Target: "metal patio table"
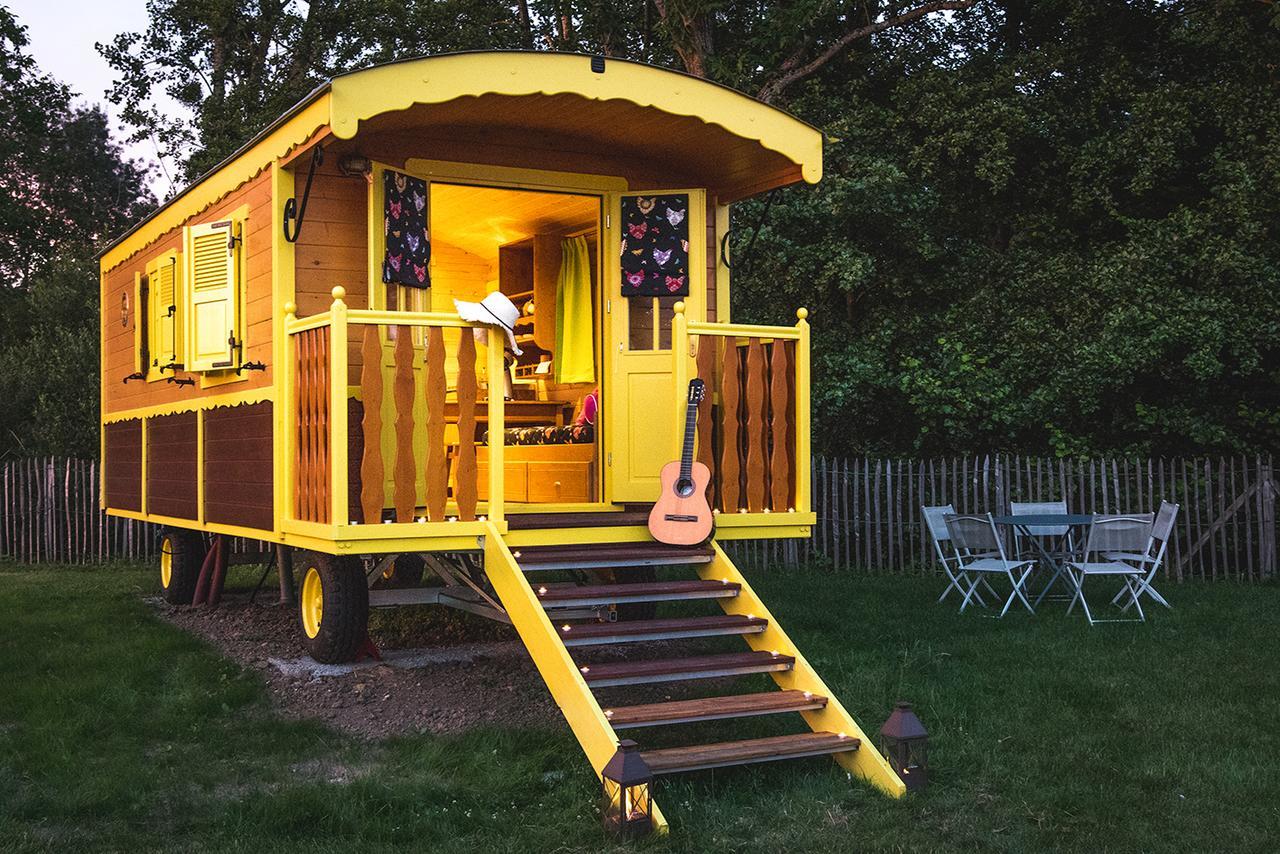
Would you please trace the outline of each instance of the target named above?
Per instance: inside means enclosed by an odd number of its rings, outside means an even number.
[[[1090,514],[1023,514],[1017,515],[993,516],[994,524],[1015,528],[1025,537],[1030,540],[1042,560],[1054,569],[1052,576],[1035,600],[1035,606],[1039,606],[1061,576],[1070,581],[1070,575],[1065,573],[1063,545],[1072,527],[1089,527],[1094,517]],[[1066,532],[1056,537],[1049,548],[1045,544],[1046,535],[1032,535],[1029,529],[1045,527],[1067,528]],[[1069,587],[1066,598],[1070,598],[1077,592]]]

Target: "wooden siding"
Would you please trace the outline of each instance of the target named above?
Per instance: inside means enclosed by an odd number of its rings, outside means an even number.
[[[198,435],[197,412],[186,412],[177,414],[155,417],[147,420],[147,512],[162,515],[194,520],[198,519],[197,450]]]
[[[105,441],[105,494],[108,507],[114,509],[142,511],[142,421],[130,420],[104,425]]]
[[[204,509],[207,522],[242,526],[268,531],[273,530],[273,454],[272,405],[270,401],[255,404],[215,408],[204,412]]]
[[[196,377],[196,386],[180,386],[167,382],[123,381],[135,368],[135,328],[138,319],[133,294],[135,273],[144,273],[146,264],[169,250],[182,251],[182,228],[174,229],[143,251],[106,273],[104,300],[100,308],[100,322],[104,324],[104,348],[101,365],[105,378],[102,411],[107,414],[147,406],[185,402],[198,398],[271,386],[272,382],[272,284],[271,183],[268,169],[204,211],[187,218],[185,226],[214,221],[229,215],[242,206],[248,206],[248,219],[245,225],[244,302],[246,337],[244,360],[265,362],[266,371],[245,373],[245,381],[201,389],[198,375],[179,372],[179,376]],[[123,294],[127,294],[131,305],[129,324],[122,326],[120,308]]]
[[[331,290],[339,284],[346,289],[345,303],[352,309],[369,308],[368,231],[368,182],[361,176],[343,176],[337,169],[337,156],[330,156],[316,174],[299,238],[295,245],[295,280],[298,317],[326,312],[332,303]],[[295,183],[298,194],[304,189],[310,159],[308,155],[295,163]]]
[[[705,317],[708,322],[717,322],[717,275],[719,254],[718,237],[716,231],[716,221],[717,203],[714,194],[708,193],[706,197],[706,239],[707,243],[706,264]]]

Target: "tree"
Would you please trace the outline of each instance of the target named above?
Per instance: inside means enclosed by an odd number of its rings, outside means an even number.
[[[96,453],[98,383],[97,274],[94,258],[104,241],[122,231],[155,203],[144,187],[144,168],[126,159],[111,136],[107,118],[99,109],[73,106],[73,94],[64,85],[41,73],[26,51],[27,33],[8,10],[0,7],[0,156],[7,167],[0,175],[0,362],[0,453]]]

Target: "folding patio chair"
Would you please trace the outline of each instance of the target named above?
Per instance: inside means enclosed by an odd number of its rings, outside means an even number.
[[[950,504],[938,506],[922,506],[921,510],[933,543],[936,555],[950,582],[936,601],[942,602],[953,589],[963,596],[965,592],[961,582],[962,575],[957,575],[955,568],[960,564],[960,556],[955,547],[944,520],[944,516],[956,514],[954,507]],[[974,599],[985,608],[986,604],[980,593],[975,592]],[[995,591],[983,577],[983,585],[995,596]]]
[[[1146,549],[1153,532],[1154,513],[1115,516],[1095,516],[1090,526],[1081,560],[1068,561],[1065,565],[1076,590],[1067,611],[1069,614],[1078,601],[1091,625],[1101,622],[1124,622],[1145,621],[1145,614],[1137,597],[1142,588],[1141,582],[1145,574],[1143,570],[1129,563],[1110,559],[1107,555],[1116,553],[1141,554]],[[1129,603],[1135,606],[1139,615],[1137,619],[1094,619],[1085,594],[1085,580],[1095,576],[1110,576],[1122,578]]]
[[[990,513],[981,515],[944,515],[944,521],[960,558],[957,568],[957,576],[970,582],[960,609],[962,613],[976,592],[978,586],[990,574],[1004,574],[1010,581],[1012,590],[1000,614],[1004,617],[1015,598],[1020,599],[1030,613],[1036,613],[1022,590],[1035,562],[1028,560],[1008,560],[1003,544]]]
[[[1163,564],[1179,509],[1179,505],[1163,501],[1157,514],[1145,551],[1141,553],[1121,552],[1109,552],[1104,556],[1109,560],[1120,561],[1133,564],[1146,571],[1138,593],[1139,597],[1146,595],[1165,607],[1171,609],[1171,605],[1152,587],[1152,582]],[[1126,590],[1120,590],[1111,602],[1116,605],[1125,594]],[[1128,602],[1121,608],[1125,611],[1133,602]]]

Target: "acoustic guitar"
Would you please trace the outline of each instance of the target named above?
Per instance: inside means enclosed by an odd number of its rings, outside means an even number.
[[[648,527],[655,540],[669,545],[693,545],[705,542],[711,535],[713,520],[712,513],[706,495],[711,473],[704,463],[693,461],[693,455],[697,410],[705,394],[705,385],[701,379],[694,378],[689,385],[682,456],[680,460],[667,463],[660,472],[661,492],[649,516]]]

